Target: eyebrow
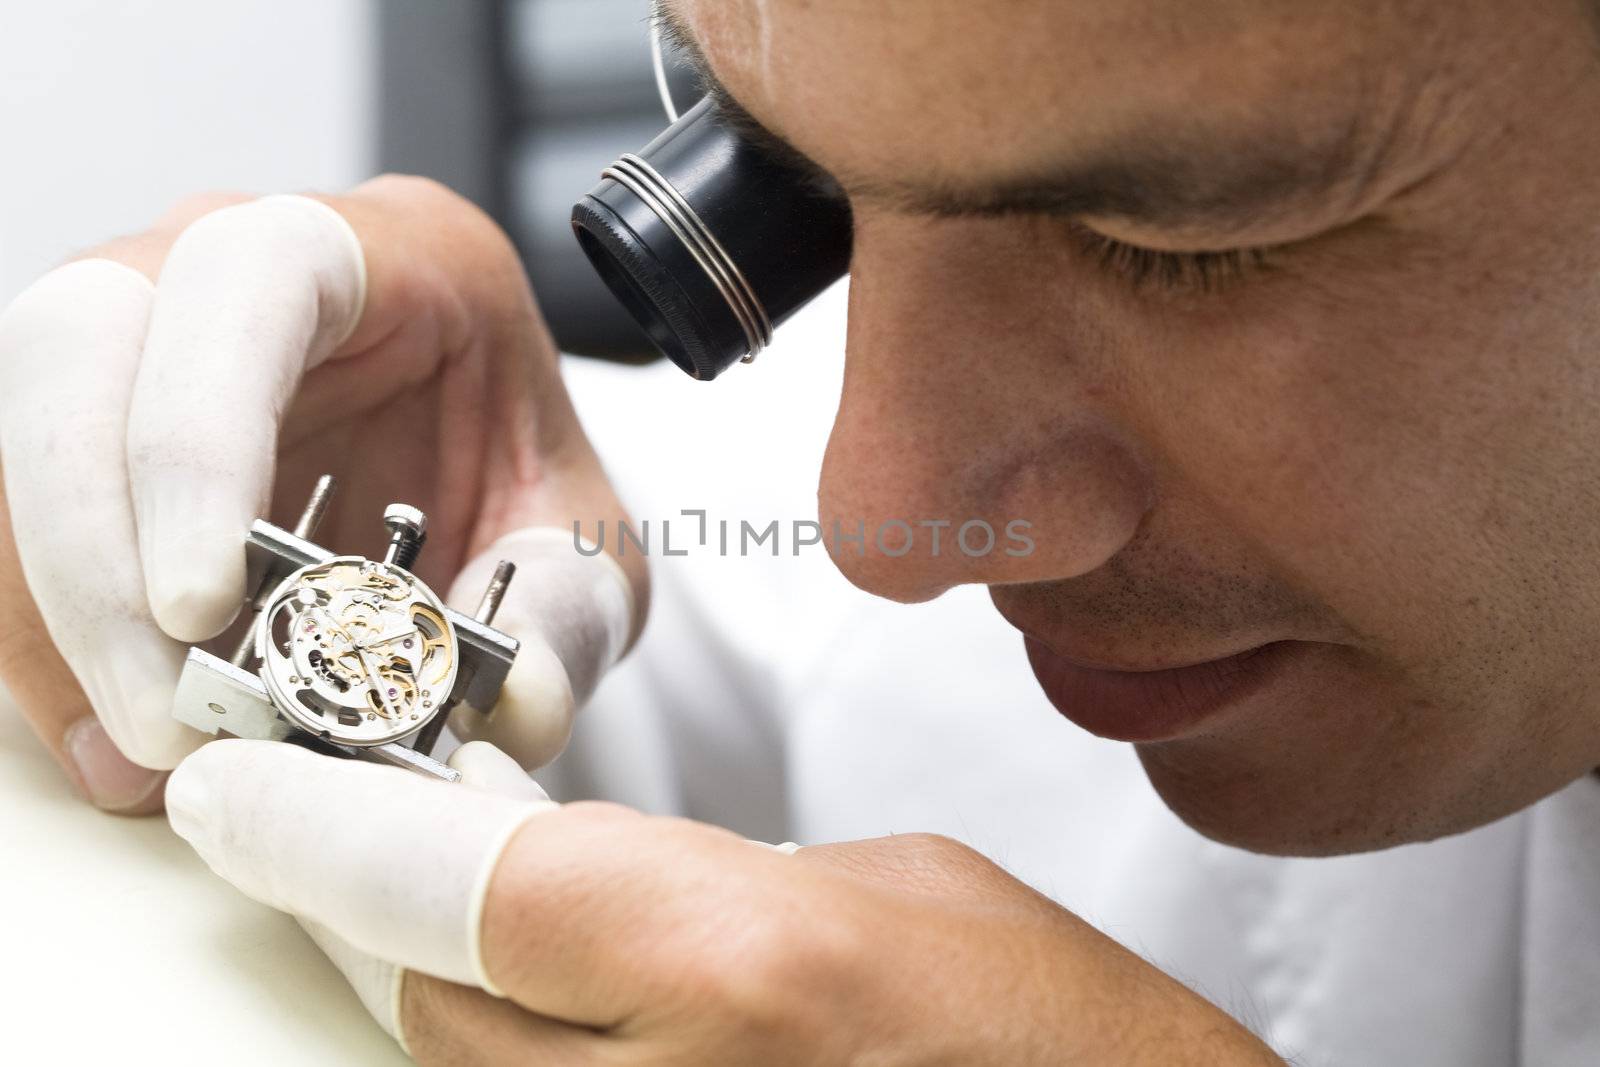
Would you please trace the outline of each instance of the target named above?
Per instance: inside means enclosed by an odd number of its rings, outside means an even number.
[[[874,201],[904,213],[944,217],[1063,216],[1075,218],[1117,218],[1161,226],[1206,225],[1222,233],[1254,224],[1291,206],[1334,192],[1355,203],[1384,164],[1386,138],[1373,150],[1356,120],[1330,123],[1317,130],[1285,124],[1220,131],[1178,122],[1170,131],[1148,131],[1125,139],[1100,154],[1042,170],[1035,174],[966,184],[934,176],[886,179],[861,175],[833,175],[751,114],[719,80],[672,0],[655,0],[654,13],[664,40],[693,71],[701,91],[712,98],[721,118],[759,149],[791,163],[816,180],[843,187],[854,198]]]
[[[723,122],[759,151],[789,164],[811,180],[827,185],[836,184],[831,174],[790,142],[773,131],[747,110],[717,77],[686,23],[668,0],[654,0],[652,17],[659,28],[663,44],[668,45],[693,73],[699,91],[710,98]]]

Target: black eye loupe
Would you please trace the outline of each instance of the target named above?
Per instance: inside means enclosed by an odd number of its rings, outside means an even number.
[[[665,355],[696,379],[710,381],[738,359],[748,361],[771,342],[774,329],[848,271],[853,224],[845,198],[820,188],[810,175],[746,140],[719,117],[713,101],[706,97],[636,155],[625,155],[604,171],[602,181],[573,207],[572,225],[581,246],[602,279]]]

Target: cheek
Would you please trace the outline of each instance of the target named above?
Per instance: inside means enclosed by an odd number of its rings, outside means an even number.
[[[1332,293],[1311,284],[1272,284],[1231,299],[1213,313],[1168,318],[1128,317],[1139,350],[1161,355],[1138,360],[1137,431],[1229,528],[1258,548],[1264,563],[1338,614],[1361,641],[1398,666],[1439,669],[1456,680],[1490,668],[1504,677],[1568,650],[1572,623],[1594,624],[1593,606],[1573,592],[1595,587],[1600,549],[1600,488],[1592,462],[1600,382],[1571,326],[1579,293],[1533,301],[1520,289],[1486,287],[1464,300],[1459,279],[1374,278],[1365,293]]]
[[[1264,851],[1343,852],[1456,833],[1527,805],[1594,764],[1596,669],[1592,646],[1600,615],[1590,591],[1600,587],[1600,491],[1591,457],[1600,402],[1593,371],[1561,323],[1524,320],[1513,308],[1484,306],[1481,314],[1437,313],[1425,299],[1384,306],[1374,299],[1363,316],[1291,301],[1258,318],[1240,314],[1223,330],[1186,329],[1185,368],[1140,394],[1164,399],[1146,431],[1178,477],[1263,566],[1339,617],[1353,647],[1335,650],[1273,709],[1234,733],[1141,752],[1149,777],[1172,808],[1207,835]]]

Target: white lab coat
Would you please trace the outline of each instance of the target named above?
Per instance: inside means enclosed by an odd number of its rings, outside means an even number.
[[[737,558],[717,554],[716,522],[814,519],[815,481],[840,382],[843,289],[803,314],[753,367],[737,367],[712,386],[690,381],[668,365],[639,370],[572,362],[568,372],[583,419],[636,518],[652,520],[656,604],[644,639],[584,712],[571,751],[541,777],[558,797],[600,796],[720,823],[759,839],[823,842],[911,831],[937,831],[965,841],[1244,1020],[1300,1065],[1471,1067],[1600,1065],[1600,778],[1589,777],[1517,816],[1451,839],[1372,854],[1320,860],[1262,857],[1213,843],[1190,831],[1162,806],[1128,747],[1090,737],[1058,716],[1035,686],[1017,635],[997,617],[982,589],[962,588],[928,605],[900,607],[850,588],[819,548]],[[682,509],[706,509],[710,546],[692,546],[699,524]],[[660,556],[660,520],[673,520],[675,557]]]

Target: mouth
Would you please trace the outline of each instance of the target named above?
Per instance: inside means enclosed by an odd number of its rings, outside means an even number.
[[[1144,669],[1110,669],[1086,665],[1060,655],[1032,635],[1025,635],[1026,651],[1033,671],[1049,700],[1062,715],[1097,736],[1125,742],[1169,741],[1198,732],[1271,682],[1303,643],[1292,641],[1272,642],[1221,658],[1179,666]]]

